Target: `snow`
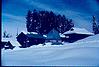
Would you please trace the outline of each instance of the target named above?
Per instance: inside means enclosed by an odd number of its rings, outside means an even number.
[[[22,65],[25,66],[23,65],[30,66],[34,65],[36,66],[43,65],[41,66],[45,65],[49,66],[50,64],[50,66],[54,65],[55,66],[60,65],[58,66],[63,65],[61,66],[68,65],[83,65],[81,66],[86,65],[95,65],[95,66],[99,65],[99,56],[98,58],[99,52],[98,54],[99,48],[99,44],[98,47],[81,47],[78,45],[79,47],[68,48],[69,46],[66,47],[65,45],[64,47],[62,46],[57,47],[59,46],[50,47],[52,46],[48,47],[34,47],[27,49],[17,51],[13,51],[5,52],[2,54],[2,65],[6,65],[17,66],[15,65],[19,66],[17,65],[22,66]]]
[[[65,45],[51,45],[50,41],[49,43],[46,43],[46,45],[42,46],[44,44],[40,44],[36,46],[32,46],[28,48],[20,48],[20,50],[2,50],[2,55],[1,53],[2,61],[2,65],[5,66],[10,66],[8,65],[13,66],[99,66],[99,61],[98,63],[99,59],[99,33],[98,35],[92,36],[89,37],[78,41],[74,43],[68,43],[64,42],[63,44]]]
[[[46,45],[44,46],[51,46],[52,43],[50,42],[45,43]]]
[[[81,42],[79,43],[86,42],[99,42],[99,34],[85,38],[81,40],[76,41],[79,42]]]
[[[10,41],[10,43],[14,46],[20,46],[20,45],[16,39],[16,37],[12,37],[10,38],[2,38],[1,41],[6,42]]]
[[[17,45],[16,46],[14,50],[6,50],[2,49],[2,55],[1,53],[2,61],[2,65],[6,65],[4,66],[11,65],[17,66],[20,65],[29,65],[27,66],[34,65],[48,65],[52,66],[59,65],[57,66],[63,65],[61,66],[69,65],[74,66],[72,65],[91,66],[99,66],[99,35],[95,35],[95,36],[91,36],[87,38],[80,40],[74,43],[68,43],[64,42],[63,44],[65,45],[54,45],[52,46],[50,42],[43,46],[40,44],[36,46],[32,46],[29,48],[19,48],[18,45],[19,45],[15,38],[5,38],[1,40],[5,41],[9,41],[10,40],[13,45]],[[3,31],[7,29],[7,31],[13,35],[16,35],[16,29],[19,28],[19,30],[17,31],[26,30],[25,20],[24,16],[26,13],[27,9],[29,6],[31,10],[31,6],[42,10],[42,9],[52,11],[56,12],[54,13],[64,14],[69,18],[73,19],[76,27],[82,27],[87,29],[88,31],[87,31],[84,29],[75,28],[77,29],[71,32],[72,31],[69,31],[64,34],[69,33],[74,33],[87,34],[91,34],[93,35],[93,33],[88,32],[90,30],[91,32],[92,28],[92,23],[90,23],[92,19],[91,17],[93,14],[97,16],[99,16],[99,12],[98,1],[96,3],[96,0],[85,0],[87,1],[81,0],[74,1],[70,0],[50,0],[42,0],[44,1],[36,0],[22,0],[22,1],[22,6],[21,1],[17,1],[20,5],[18,6],[16,5],[16,1],[12,1],[6,2],[9,3],[5,5],[5,7],[3,7],[2,26],[2,33],[3,35]],[[15,9],[16,8],[10,6],[14,6],[18,8],[19,9],[15,10],[16,12],[14,12],[15,14],[9,13],[10,11]],[[18,13],[19,15],[16,14],[18,12],[22,12],[23,13]],[[6,8],[6,6],[9,9],[8,11]],[[26,34],[28,33],[24,31]],[[24,5],[26,6],[21,7]],[[62,37],[64,37],[63,34]],[[10,22],[12,23],[7,23]],[[53,4],[54,3],[56,4]],[[87,9],[89,10],[86,10]],[[7,12],[4,12],[5,11]]]
[[[47,35],[43,35],[43,37],[47,37]]]
[[[22,33],[27,34],[27,31],[22,30],[21,32],[24,32]]]
[[[59,33],[60,37],[65,37],[65,35],[60,33],[60,35]]]
[[[30,34],[39,34],[36,32],[27,32]]]
[[[20,31],[23,32],[25,34],[39,34],[36,32],[29,32],[24,30]]]
[[[75,29],[71,31],[71,30],[68,31],[62,34],[72,34],[72,33],[85,34],[94,35],[94,34],[90,32],[83,28],[72,28]]]
[[[36,32],[29,32],[24,30],[20,31],[23,32],[25,34],[39,34]]]

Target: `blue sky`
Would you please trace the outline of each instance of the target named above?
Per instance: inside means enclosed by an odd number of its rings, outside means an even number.
[[[91,20],[92,20],[91,16],[94,15],[98,18],[99,18],[99,0],[2,0],[2,33],[5,29],[6,30],[10,33],[12,34],[16,33],[16,28],[18,28],[20,33],[21,30],[26,30],[25,26],[26,22],[26,19],[25,19],[27,12],[30,9],[31,10],[35,9],[40,10],[46,10],[55,12],[56,14],[58,13],[62,15],[63,14],[67,17],[73,19],[73,21],[76,27],[83,27],[89,30],[90,32],[91,30]]]

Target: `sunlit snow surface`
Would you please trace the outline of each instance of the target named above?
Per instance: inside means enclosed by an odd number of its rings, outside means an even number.
[[[46,45],[42,46],[42,44],[40,44],[36,46],[32,46],[28,48],[23,48],[11,50],[4,50],[3,48],[1,56],[2,58],[2,65],[6,66],[10,65],[11,66],[33,66],[31,65],[35,66],[39,66],[39,65],[43,66],[47,65],[45,66],[99,66],[99,35],[94,35],[96,36],[91,36],[82,40],[80,40],[74,43],[62,43],[65,45],[51,45],[51,43],[46,43]]]

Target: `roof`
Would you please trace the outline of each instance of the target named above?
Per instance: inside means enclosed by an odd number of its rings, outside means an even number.
[[[39,34],[36,32],[30,32],[23,30],[25,31],[20,31],[23,32],[24,34],[28,34],[26,33],[31,34]]]
[[[39,34],[36,32],[26,32],[29,34]]]
[[[73,29],[68,31],[62,34],[74,34],[72,33],[83,34],[94,35],[94,34],[90,32],[83,28],[73,28]]]
[[[20,36],[24,35],[28,37],[39,38],[44,38],[44,36],[40,34],[34,32],[28,33],[30,32],[25,33],[27,32],[24,33],[23,31],[17,36],[21,35]]]
[[[26,34],[26,36],[36,38],[44,38],[43,35],[39,34]]]
[[[23,32],[25,34],[27,34],[27,31],[20,31]]]
[[[60,39],[60,37],[59,32],[54,29],[52,29],[47,35],[46,39]]]
[[[22,32],[16,37],[19,38],[27,35],[25,34],[27,33]]]
[[[3,41],[3,42],[0,43],[3,45],[12,45],[9,40],[8,42]]]
[[[1,42],[1,45],[4,45],[8,42]]]

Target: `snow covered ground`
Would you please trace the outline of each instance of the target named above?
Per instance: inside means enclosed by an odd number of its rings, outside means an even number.
[[[65,45],[49,45],[52,43],[46,43],[46,45],[42,46],[42,44],[40,44],[36,46],[32,46],[28,48],[22,48],[11,50],[4,50],[3,48],[1,56],[2,58],[2,65],[5,66],[9,66],[7,65],[14,66],[33,66],[31,65],[36,66],[46,66],[44,65],[49,66],[99,66],[99,35],[94,35],[96,36],[91,36],[87,38],[80,40],[74,43],[62,43]]]
[[[29,48],[21,48],[17,47],[20,45],[16,40],[16,38],[12,37],[14,38],[1,39],[4,41],[9,41],[9,39],[12,45],[17,46],[13,49],[15,50],[6,50],[2,49],[1,60],[2,58],[2,65],[5,66],[10,65],[14,66],[19,65],[19,66],[24,65],[30,66],[31,65],[47,65],[51,66],[56,65],[60,66],[71,65],[79,65],[83,66],[87,65],[92,66],[99,66],[99,35],[94,35],[96,36],[91,36],[87,38],[80,40],[74,43],[62,43],[65,45],[51,45],[51,43],[46,43],[46,45],[42,46],[42,44],[36,45],[38,46],[32,46]],[[5,30],[13,36],[15,36],[17,32],[17,28],[18,28],[18,32],[21,32],[21,30],[26,30],[26,21],[25,19],[27,12],[28,9],[33,10],[33,9],[42,10],[52,11],[57,14],[63,14],[68,18],[73,19],[73,23],[75,24],[75,27],[84,28],[85,28],[89,31],[92,32],[92,15],[95,15],[97,20],[99,16],[99,0],[3,0],[2,5],[2,35]],[[61,35],[61,37],[64,37],[64,35]],[[17,8],[15,11],[15,7]],[[18,3],[19,5],[16,4]]]

